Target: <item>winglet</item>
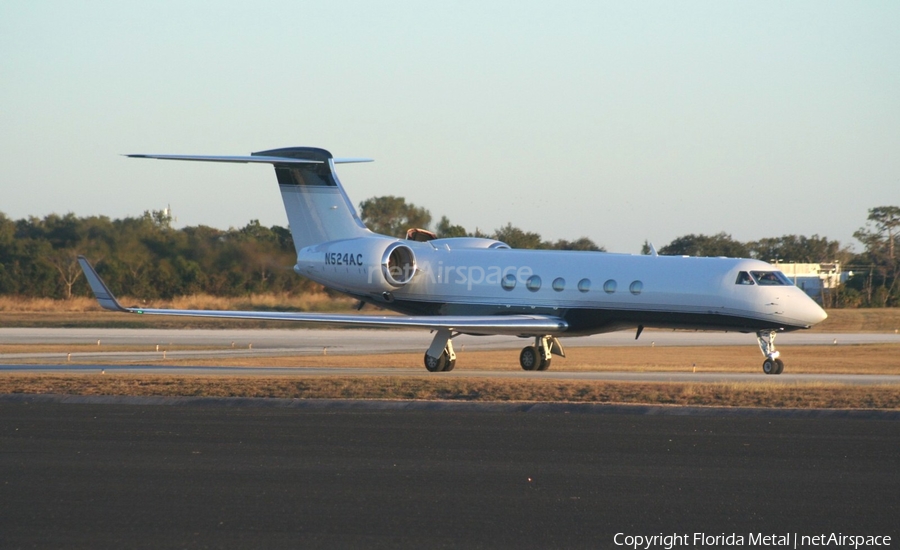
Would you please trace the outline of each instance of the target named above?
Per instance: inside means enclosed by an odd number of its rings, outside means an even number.
[[[85,257],[79,255],[78,260],[80,265],[91,288],[101,307],[108,310],[120,312],[128,312],[131,311],[121,305],[110,291],[105,284]]]

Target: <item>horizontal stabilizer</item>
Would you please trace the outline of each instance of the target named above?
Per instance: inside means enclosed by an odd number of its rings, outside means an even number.
[[[264,156],[260,155],[246,156],[220,156],[198,155],[163,155],[141,154],[128,154],[127,157],[132,158],[143,158],[171,160],[236,163],[292,164],[322,164],[326,161],[321,160],[303,159],[273,156]],[[372,162],[374,159],[360,158],[333,158],[334,164]]]
[[[126,308],[120,304],[84,256],[79,256],[79,263],[101,307],[114,311],[150,315],[160,315],[276,321],[287,321],[314,324],[324,324],[370,328],[415,328],[435,330],[443,329],[467,334],[532,336],[539,335],[557,335],[566,331],[569,325],[560,317],[537,315],[432,316],[390,316],[243,311],[197,310]]]

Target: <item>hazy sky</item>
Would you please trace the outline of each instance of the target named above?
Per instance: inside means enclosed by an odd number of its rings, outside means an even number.
[[[740,241],[791,234],[817,234],[849,244],[872,206],[900,205],[900,2],[484,2],[222,2],[62,2],[8,0],[0,3],[0,210],[13,219],[51,213],[124,217],[171,205],[179,225],[243,226],[253,218],[267,225],[287,223],[271,167],[124,159],[124,153],[237,154],[285,146],[319,146],[338,156],[368,156],[376,163],[338,167],[340,176],[354,204],[376,195],[398,195],[471,230],[490,231],[509,222],[552,239],[588,236],[611,251],[637,253],[645,238],[661,247],[682,234],[727,232]]]

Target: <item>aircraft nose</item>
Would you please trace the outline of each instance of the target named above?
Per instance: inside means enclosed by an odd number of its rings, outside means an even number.
[[[824,309],[811,299],[808,298],[801,312],[801,319],[810,326],[817,324],[825,320],[828,316]]]

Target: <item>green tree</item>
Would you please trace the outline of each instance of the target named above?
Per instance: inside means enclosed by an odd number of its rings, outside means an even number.
[[[446,238],[465,237],[469,235],[464,227],[459,225],[453,225],[446,216],[442,216],[437,226],[436,231],[438,238]]]
[[[866,226],[855,232],[853,236],[865,246],[865,250],[860,259],[871,265],[870,271],[864,281],[863,286],[866,298],[870,305],[877,305],[884,307],[900,303],[900,288],[897,283],[900,273],[900,259],[895,242],[900,231],[900,206],[881,206],[870,209]]]
[[[737,258],[744,258],[749,257],[749,251],[746,245],[733,239],[729,234],[722,232],[712,236],[691,234],[679,237],[659,250],[660,255],[680,255],[716,257],[721,256]]]
[[[777,260],[783,262],[808,263],[825,263],[837,261],[845,263],[853,256],[848,248],[841,246],[839,241],[833,241],[815,234],[810,237],[799,235],[786,235],[776,238],[765,238],[747,244],[752,257],[765,261]]]
[[[491,237],[507,244],[512,248],[527,249],[533,249],[546,248],[542,239],[538,233],[530,232],[526,232],[508,222],[506,225],[496,230]]]
[[[546,247],[549,248],[559,250],[597,251],[606,252],[605,248],[599,246],[587,237],[582,237],[573,241],[562,239],[550,244]]]
[[[407,202],[404,197],[388,196],[373,197],[360,203],[360,215],[362,220],[370,230],[376,233],[404,238],[408,229],[413,228],[428,229],[432,220],[430,212],[426,209]]]

